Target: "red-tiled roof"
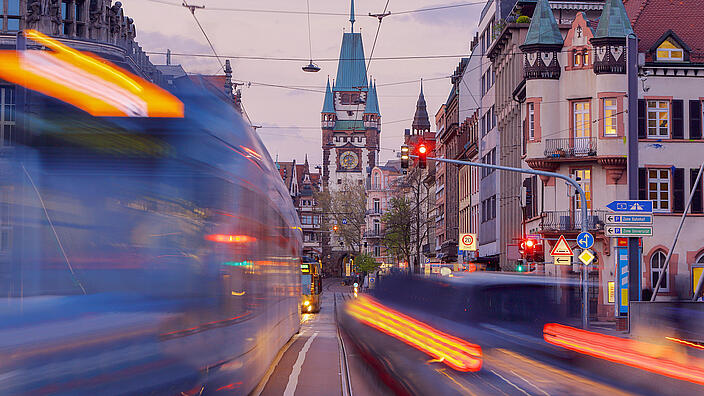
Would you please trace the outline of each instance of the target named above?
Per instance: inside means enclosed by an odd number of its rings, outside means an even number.
[[[700,0],[624,0],[624,4],[635,32],[639,39],[639,52],[648,53],[651,48],[668,30],[672,30],[683,42],[691,48],[690,58],[691,62],[704,62],[704,37],[702,25],[702,18],[704,14],[704,1]],[[649,53],[645,59],[651,60]]]

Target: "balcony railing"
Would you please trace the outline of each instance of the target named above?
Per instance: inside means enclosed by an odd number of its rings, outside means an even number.
[[[383,214],[381,209],[369,209],[364,213],[367,215],[381,215]]]
[[[366,238],[381,238],[384,236],[382,232],[380,231],[371,230],[369,231],[365,231],[363,235],[365,239]]]
[[[573,138],[565,138],[545,139],[545,156],[550,158],[573,157],[584,157],[597,155],[597,138],[593,137],[577,137]]]
[[[572,211],[547,211],[542,213],[540,228],[544,231],[581,231],[582,223],[581,211],[570,212]],[[602,230],[605,223],[605,217],[608,212],[599,210],[589,210],[587,217],[587,228],[591,231]]]

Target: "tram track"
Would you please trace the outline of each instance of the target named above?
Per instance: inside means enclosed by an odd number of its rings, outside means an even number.
[[[344,341],[339,328],[337,315],[338,315],[337,299],[339,293],[334,293],[333,297],[334,299],[334,318],[336,326],[336,330],[339,346],[339,361],[341,372],[341,386],[342,396],[352,396],[353,392],[350,377],[350,372],[346,349],[345,346]],[[331,282],[328,286],[328,290],[332,284]]]

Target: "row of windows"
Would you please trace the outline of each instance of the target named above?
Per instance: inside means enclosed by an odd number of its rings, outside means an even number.
[[[358,93],[341,93],[339,97],[340,97],[340,100],[341,104],[346,105],[353,105],[351,104],[357,105],[362,104],[365,102],[360,99],[360,94]]]
[[[482,223],[489,221],[496,218],[496,195],[494,195],[489,198],[481,202],[482,208],[482,214],[481,212],[482,219]]]
[[[481,96],[483,97],[489,90],[494,84],[495,80],[495,72],[493,67],[489,66],[488,70],[482,75],[481,80]]]
[[[3,31],[10,32],[14,32],[19,31],[21,15],[20,10],[20,0],[0,0],[0,11],[2,11],[2,18],[0,27],[1,27]]]
[[[363,142],[363,137],[357,136],[336,136],[335,139],[336,142]]]
[[[482,157],[481,162],[485,164],[497,165],[496,164],[496,150],[495,148],[491,150],[488,153]],[[496,170],[489,168],[482,168],[481,173],[482,171],[482,179],[486,177],[490,174],[494,172]]]
[[[573,137],[591,137],[594,120],[592,121],[591,100],[571,101],[572,132]],[[604,137],[614,137],[619,135],[618,110],[618,98],[614,97],[600,99],[603,128],[602,132]],[[533,102],[527,102],[526,107],[526,134],[528,140],[535,140],[537,137],[536,133],[539,126],[537,123],[537,115],[539,103]],[[649,112],[647,117],[660,117],[665,123],[663,124],[666,129],[668,114],[662,115],[651,114]],[[658,101],[647,101],[654,106],[659,106]],[[653,123],[654,128],[657,125]]]
[[[320,224],[320,217],[318,216],[306,215],[302,215],[301,218],[301,224],[306,225],[316,225]]]
[[[699,169],[689,169],[689,184],[685,184],[685,168],[641,168],[639,178],[639,199],[652,201],[654,212],[668,212],[680,213],[684,211],[686,196],[686,191],[692,190]],[[587,209],[592,209],[593,196],[592,189],[591,168],[580,168],[571,170],[571,178],[576,181],[585,192],[587,204]],[[538,201],[537,180],[532,180],[528,177],[523,184],[526,189],[526,197],[525,204],[528,210],[527,214],[528,218],[538,214]],[[696,188],[691,207],[691,213],[704,213],[704,194],[702,188],[704,181],[700,181]],[[578,212],[581,208],[581,198],[570,188],[571,204],[571,211]]]
[[[496,126],[497,120],[494,106],[492,105],[482,117],[481,120],[482,136],[484,136],[489,132]]]
[[[300,202],[300,206],[303,207],[311,207],[316,205],[315,200],[301,200]]]

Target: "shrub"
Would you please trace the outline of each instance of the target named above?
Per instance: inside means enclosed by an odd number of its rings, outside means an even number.
[[[523,15],[521,16],[519,16],[516,21],[518,23],[530,23],[531,21],[530,17]]]

